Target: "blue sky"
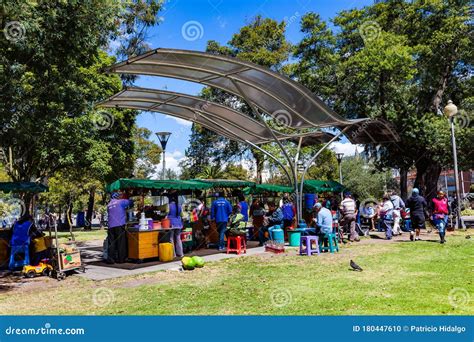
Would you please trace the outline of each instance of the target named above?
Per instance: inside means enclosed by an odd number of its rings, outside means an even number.
[[[204,51],[208,40],[215,40],[222,44],[227,43],[236,32],[258,14],[280,21],[287,21],[287,39],[294,44],[302,38],[299,29],[301,16],[310,11],[319,13],[326,21],[336,16],[341,10],[361,7],[372,4],[374,0],[269,0],[265,1],[247,0],[167,0],[164,10],[160,14],[163,20],[161,24],[149,31],[148,41],[151,47],[177,48]],[[176,169],[178,163],[184,156],[184,152],[188,145],[191,123],[157,113],[144,113],[139,114],[137,122],[139,126],[146,127],[153,131],[166,131],[173,132],[167,147],[167,167]],[[153,77],[140,77],[136,82],[137,86],[168,90],[191,94],[198,94],[202,86],[193,83],[165,78]],[[349,154],[354,148],[347,143],[335,147]],[[186,34],[186,27],[189,29]]]

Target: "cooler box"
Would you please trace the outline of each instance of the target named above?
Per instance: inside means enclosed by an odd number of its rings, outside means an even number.
[[[80,252],[78,251],[79,252],[69,253],[70,254],[64,253],[60,253],[61,268],[65,270],[72,269],[82,266],[81,265],[81,261]]]

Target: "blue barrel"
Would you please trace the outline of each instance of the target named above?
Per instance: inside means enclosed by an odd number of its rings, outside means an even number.
[[[269,230],[270,232],[270,239],[275,241],[278,243],[284,243],[284,231],[280,228],[279,227],[274,229]]]
[[[312,209],[315,203],[316,197],[316,195],[312,193],[306,193],[308,194],[304,194],[304,198],[305,208],[308,209]]]

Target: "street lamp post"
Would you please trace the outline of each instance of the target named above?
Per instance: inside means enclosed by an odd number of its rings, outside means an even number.
[[[171,132],[158,132],[154,133],[156,134],[161,144],[162,149],[163,153],[163,162],[162,175],[161,179],[163,180],[165,179],[166,165],[165,156],[166,146],[168,141],[171,134]]]
[[[343,179],[342,176],[342,169],[341,165],[344,154],[345,153],[336,153],[336,157],[338,162],[339,174],[339,181],[342,186]],[[343,194],[341,191],[341,199],[343,199]]]
[[[461,203],[460,188],[458,174],[457,151],[456,145],[455,132],[454,116],[458,113],[458,109],[456,105],[449,99],[448,103],[444,109],[444,114],[449,118],[451,131],[451,137],[453,153],[454,172],[455,186],[456,200],[457,198],[456,214],[455,227],[458,228],[463,227],[461,216]]]

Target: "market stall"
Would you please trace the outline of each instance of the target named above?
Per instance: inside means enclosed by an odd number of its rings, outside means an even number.
[[[119,179],[107,186],[107,191],[111,192],[116,191],[121,191],[125,193],[128,198],[138,197],[135,207],[128,211],[126,227],[128,254],[128,258],[137,262],[142,262],[147,259],[154,259],[158,258],[162,261],[169,261],[173,258],[173,254],[169,252],[169,245],[164,245],[169,242],[172,230],[181,228],[173,227],[167,217],[168,211],[167,202],[162,199],[172,194],[178,196],[190,195],[193,199],[196,193],[200,194],[204,191],[212,188],[211,184],[192,180],[160,180],[138,179]],[[184,244],[187,242],[192,242],[192,228],[184,228],[181,234]],[[146,203],[144,198],[148,196],[159,197],[159,199],[153,203]]]

